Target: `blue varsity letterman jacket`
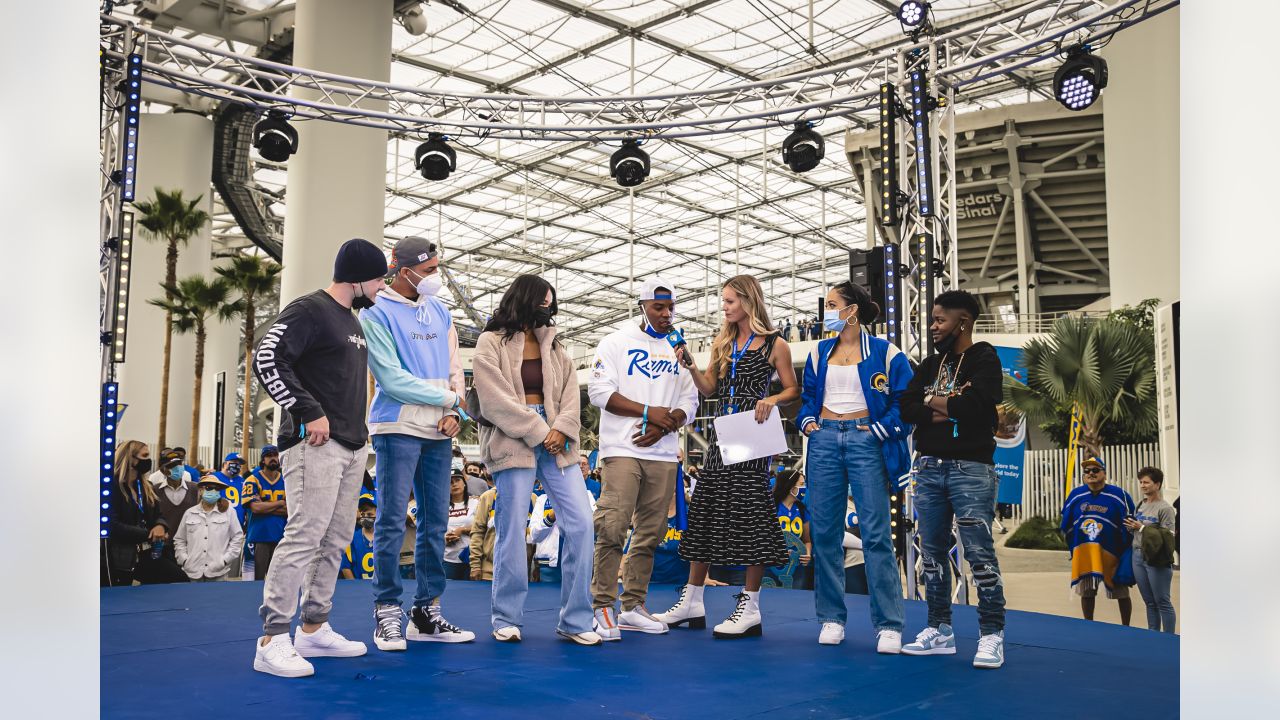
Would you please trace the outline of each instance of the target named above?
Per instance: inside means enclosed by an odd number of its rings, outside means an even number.
[[[903,476],[910,472],[910,452],[908,442],[913,428],[899,416],[898,401],[914,374],[904,353],[886,340],[861,331],[862,360],[857,366],[860,381],[871,419],[871,432],[882,442],[882,450],[890,480],[894,485]],[[802,391],[802,404],[797,425],[803,431],[809,422],[818,422],[823,403],[829,357],[839,338],[822,339],[808,357],[805,366]]]

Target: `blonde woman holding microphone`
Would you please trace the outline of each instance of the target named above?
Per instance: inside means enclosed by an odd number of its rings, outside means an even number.
[[[728,619],[713,628],[715,638],[740,638],[762,634],[759,593],[765,567],[786,563],[789,555],[777,518],[769,484],[769,457],[765,457],[725,466],[718,441],[714,437],[688,510],[688,526],[680,545],[680,556],[691,563],[689,578],[675,606],[655,618],[671,627],[687,624],[692,628],[705,628],[703,593],[709,565],[747,565],[744,591],[736,596],[737,606]],[[713,342],[709,366],[699,371],[686,347],[677,349],[677,358],[688,365],[700,394],[718,400],[720,414],[753,412],[757,422],[763,423],[778,404],[794,401],[800,395],[787,342],[781,338],[767,316],[762,289],[755,277],[740,275],[727,280],[722,289],[723,325]],[[782,384],[781,393],[769,395],[771,380],[775,373]]]

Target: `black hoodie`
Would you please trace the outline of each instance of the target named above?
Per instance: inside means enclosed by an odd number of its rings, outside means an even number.
[[[994,432],[997,424],[997,407],[1003,400],[1003,368],[997,353],[988,342],[973,343],[964,353],[933,354],[922,362],[899,401],[901,419],[916,425],[913,435],[916,449],[921,455],[946,459],[969,460],[992,465],[995,446]],[[952,388],[958,391],[948,399],[948,416],[956,422],[932,422],[932,410],[924,405],[925,394],[949,395]],[[939,372],[945,360],[946,369]]]

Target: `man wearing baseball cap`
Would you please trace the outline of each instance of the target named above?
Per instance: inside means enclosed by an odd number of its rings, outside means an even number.
[[[261,449],[259,466],[255,468],[244,482],[241,498],[242,504],[251,514],[246,536],[253,549],[254,579],[263,579],[267,577],[276,548],[283,537],[287,515],[287,494],[281,468],[279,449],[274,445],[266,445]]]
[[[369,345],[369,365],[377,385],[369,412],[369,425],[376,457],[377,492],[381,511],[377,518],[373,585],[376,647],[389,651],[406,649],[400,600],[402,588],[398,559],[406,527],[406,509],[411,490],[418,507],[414,556],[416,588],[409,616],[407,639],[451,643],[472,641],[475,634],[450,624],[443,616],[439,602],[446,585],[444,557],[449,508],[452,438],[458,434],[464,378],[458,350],[458,337],[448,308],[436,296],[442,287],[440,263],[436,245],[420,237],[407,237],[395,244],[389,269],[390,285],[380,290],[373,307],[360,312],[360,321]]]
[[[343,548],[349,544],[368,453],[365,419],[368,362],[365,336],[351,309],[370,308],[388,270],[382,250],[366,240],[353,239],[343,244],[336,255],[332,282],[327,288],[299,297],[288,304],[269,327],[254,353],[253,370],[259,381],[281,409],[278,441],[289,502],[288,522],[264,584],[264,601],[260,610],[264,632],[256,647],[254,670],[284,677],[301,677],[315,673],[305,656],[348,657],[362,655],[368,650],[363,643],[346,639],[331,628],[328,621]],[[292,643],[288,640],[291,622],[298,609],[301,594],[301,624]]]
[[[1105,586],[1107,597],[1117,600],[1123,625],[1130,625],[1132,605],[1128,586],[1114,581],[1114,576],[1126,548],[1130,547],[1132,539],[1123,521],[1135,513],[1135,505],[1130,495],[1121,488],[1107,483],[1106,466],[1102,459],[1092,455],[1082,462],[1083,485],[1072,490],[1063,505],[1061,527],[1071,552],[1071,585],[1081,599],[1082,614],[1086,620],[1093,620],[1098,588]]]
[[[602,469],[602,487],[594,517],[596,540],[592,586],[595,632],[607,641],[621,639],[620,629],[659,634],[667,632],[668,628],[644,607],[656,548],[665,536],[668,505],[676,493],[678,430],[695,416],[699,396],[688,371],[682,369],[666,336],[672,332],[677,291],[672,283],[657,277],[643,281],[639,295],[640,319],[605,337],[596,349],[588,392],[591,403],[601,408],[599,462]],[[622,614],[616,614],[618,570],[628,527],[634,523],[623,578]]]

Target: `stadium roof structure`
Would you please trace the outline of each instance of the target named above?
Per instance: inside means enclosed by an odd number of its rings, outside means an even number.
[[[650,178],[632,191],[619,187],[609,175],[609,158],[620,142],[606,137],[456,137],[457,169],[446,181],[425,181],[414,168],[414,151],[426,134],[410,130],[392,133],[387,148],[385,242],[415,234],[442,241],[446,265],[480,312],[489,312],[514,275],[537,271],[558,287],[562,333],[575,343],[592,343],[634,310],[633,289],[645,277],[660,273],[681,291],[680,323],[691,338],[708,335],[717,319],[721,281],[742,271],[762,280],[774,320],[812,316],[823,286],[848,275],[848,250],[866,247],[867,219],[859,187],[843,154],[844,130],[869,128],[875,111],[834,113],[828,108],[808,115],[827,142],[826,157],[816,169],[798,175],[781,162],[780,146],[792,127],[780,118],[746,129],[681,137],[653,137],[643,145],[653,161]],[[421,5],[428,29],[417,36],[395,25],[390,83],[438,92],[540,96],[652,96],[740,86],[846,64],[911,42],[895,15],[898,3],[885,0],[437,0]],[[971,52],[988,55],[1037,34],[1050,22],[1062,27],[1123,4],[1130,15],[1144,12],[1144,3],[1110,0],[1006,1],[937,0],[930,4],[937,32],[972,27]],[[293,3],[282,0],[117,3],[112,16],[242,56],[288,51],[289,33],[259,41],[188,14],[184,17],[146,11],[148,5],[178,5],[254,18],[287,17]],[[1023,62],[1009,60],[956,92],[958,111],[1052,99],[1051,80],[1058,61],[1044,61],[1042,45]],[[252,179],[267,212],[283,223],[287,168],[253,155]],[[214,207],[214,239],[220,249],[259,253],[220,200]],[[684,109],[685,117],[707,112],[696,103]],[[152,102],[150,112],[164,112],[163,103]],[[457,320],[473,325],[459,306]]]

